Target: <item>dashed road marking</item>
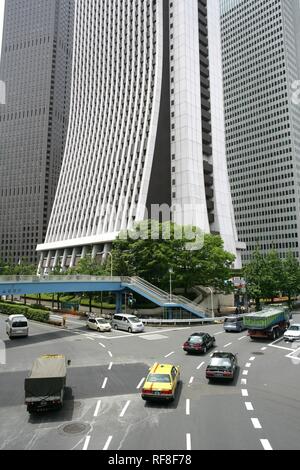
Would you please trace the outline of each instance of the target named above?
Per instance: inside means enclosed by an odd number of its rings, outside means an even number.
[[[252,364],[250,363],[246,363],[245,367],[248,368],[250,368]]]
[[[100,346],[104,348],[106,348],[106,347],[103,343],[99,343]]]
[[[83,449],[84,451],[88,450],[89,445],[91,438],[91,436],[87,436],[85,441]]]
[[[108,351],[109,356],[112,357],[113,357],[112,353],[110,352],[112,351]]]
[[[142,378],[140,382],[139,383],[136,388],[139,389],[140,389],[140,388],[142,385],[145,379],[146,378]]]
[[[247,336],[243,336],[237,340],[241,341],[243,339],[247,338]]]
[[[174,354],[176,352],[172,352],[168,354],[164,357],[167,358]]]
[[[241,392],[242,392],[242,396],[244,397],[248,397],[249,393],[248,395],[248,390],[244,389],[242,389]]]
[[[187,399],[186,402],[186,415],[189,416],[190,416],[190,399]]]
[[[223,331],[215,333],[215,337],[217,335],[223,334],[225,332]]]
[[[248,370],[243,370],[242,374],[244,375],[242,376],[247,376],[249,372]]]
[[[252,356],[250,359],[251,363],[252,362],[257,358],[254,356]]]
[[[206,362],[202,362],[202,363],[198,365],[197,370],[199,370],[205,363]]]
[[[267,347],[263,347],[262,346],[261,351],[263,351],[267,350]]]
[[[194,377],[191,377],[189,382],[190,386],[193,382],[194,380]]]
[[[255,429],[262,429],[262,427],[258,419],[256,418],[251,418],[252,423]]]
[[[112,363],[111,361],[108,367],[108,370],[111,370],[113,365],[113,361]]]
[[[120,417],[124,417],[125,414],[131,402],[130,400],[128,401],[127,402],[122,411],[120,414]]]
[[[232,342],[229,343],[225,345],[224,344],[224,348],[226,348],[230,346],[231,344],[232,346]]]
[[[108,379],[107,377],[106,377],[103,382],[102,387],[102,389],[105,389]]]
[[[101,404],[101,400],[100,399],[97,403],[96,408],[94,413],[94,417],[97,417],[100,409]]]
[[[186,434],[186,446],[188,451],[192,450],[191,438],[191,434]]]
[[[265,439],[261,439],[260,441],[262,445],[264,450],[268,451],[272,451],[274,449],[271,446],[270,442],[268,441],[270,440]]]
[[[245,404],[247,411],[254,411],[254,410],[253,406],[251,402],[245,402]]]
[[[105,451],[106,449],[107,451],[109,447],[112,440],[113,436],[109,436],[107,440],[103,449]]]
[[[242,380],[241,378],[241,384],[243,385],[247,385],[247,379],[243,378]]]

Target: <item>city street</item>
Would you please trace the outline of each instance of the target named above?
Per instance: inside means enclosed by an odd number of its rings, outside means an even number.
[[[69,320],[67,330],[31,322],[29,338],[8,340],[5,333],[5,317],[0,314],[0,338],[6,349],[6,365],[0,365],[0,449],[34,449],[149,450],[244,449],[300,449],[299,437],[300,427],[300,400],[299,396],[300,376],[300,343],[297,350],[280,339],[272,344],[264,341],[251,342],[245,333],[224,333],[221,325],[187,328],[146,328],[145,333],[134,335],[123,332],[99,333],[87,331],[84,322]],[[29,416],[24,405],[24,380],[36,358],[43,354],[63,354],[72,361],[67,378],[66,401],[63,410]],[[238,353],[239,370],[234,383],[208,383],[205,377],[205,368],[210,358],[211,351],[204,355],[186,355],[182,349],[182,344],[192,332],[203,331],[216,335],[216,349]],[[156,361],[181,365],[181,382],[174,403],[145,403],[140,396],[142,385],[150,366]],[[294,315],[294,322],[300,321],[300,315]]]

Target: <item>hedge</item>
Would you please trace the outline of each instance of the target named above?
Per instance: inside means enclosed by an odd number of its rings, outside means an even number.
[[[11,304],[9,303],[4,302],[0,302],[0,313],[7,315],[24,315],[27,319],[41,322],[46,323],[49,321],[49,312],[46,312],[42,310],[38,310],[22,305]]]

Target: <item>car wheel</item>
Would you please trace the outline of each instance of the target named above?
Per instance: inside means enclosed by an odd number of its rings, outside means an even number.
[[[274,331],[273,329],[272,335],[272,339],[275,340],[277,336],[276,333],[275,329]]]
[[[115,323],[114,328],[116,330],[118,330],[118,327]]]
[[[205,346],[203,350],[203,353],[206,354],[207,352],[207,347]]]
[[[101,332],[100,328],[97,328],[97,332]]]
[[[131,333],[132,333],[132,328],[128,328],[128,332]]]

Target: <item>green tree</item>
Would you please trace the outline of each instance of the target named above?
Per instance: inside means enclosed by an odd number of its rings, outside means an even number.
[[[192,287],[196,285],[211,286],[222,291],[226,290],[225,283],[231,276],[231,266],[235,259],[234,255],[225,251],[222,239],[218,236],[204,235],[202,245],[190,250],[188,244],[192,241],[185,235],[192,232],[196,234],[196,229],[192,227],[181,227],[171,223],[169,237],[164,237],[168,230],[169,224],[157,224],[157,230],[153,230],[153,221],[147,221],[141,224],[141,236],[137,240],[136,233],[129,233],[127,238],[123,234],[114,243],[113,247],[114,269],[120,275],[139,276],[154,284],[159,286],[167,291],[169,284],[169,268],[172,268],[174,273],[172,277],[174,287],[184,288],[186,293]],[[180,238],[176,235],[180,233],[184,235]],[[229,283],[226,289],[230,289]]]
[[[283,272],[284,280],[283,287],[284,285],[283,291],[288,297],[289,307],[291,308],[292,304],[291,300],[293,296],[297,296],[300,291],[300,267],[298,259],[294,257],[293,253],[289,251],[287,258],[283,260]]]
[[[260,309],[260,300],[264,293],[263,290],[264,278],[266,271],[266,264],[263,256],[260,251],[258,247],[257,247],[254,252],[250,262],[247,264],[243,270],[243,274],[246,281],[246,285],[247,293],[248,297],[255,299],[256,306],[256,310],[259,311]]]
[[[283,263],[279,255],[275,250],[270,250],[267,254],[265,258],[265,271],[263,279],[263,291],[264,297],[272,300],[279,295],[283,288],[284,280]]]

